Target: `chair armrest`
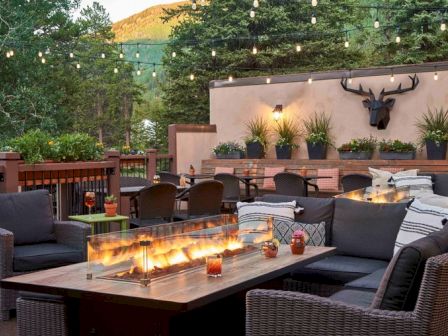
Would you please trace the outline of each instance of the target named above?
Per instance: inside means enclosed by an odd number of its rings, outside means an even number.
[[[4,229],[0,228],[0,279],[2,279],[13,275],[13,265],[14,243],[14,236],[12,232]]]
[[[184,197],[185,195],[189,193],[190,189],[188,188],[184,190],[177,195],[176,194],[176,199],[180,199]]]
[[[84,223],[73,221],[55,221],[55,233],[57,242],[66,245],[73,247],[73,248],[82,249],[83,256],[83,260],[87,260],[87,236],[91,234],[91,229],[90,225]]]
[[[271,290],[256,290],[248,291],[246,299],[246,335],[362,335],[382,335],[409,336],[426,335],[425,325],[414,312],[401,312],[370,309],[347,304],[316,296],[303,293]]]

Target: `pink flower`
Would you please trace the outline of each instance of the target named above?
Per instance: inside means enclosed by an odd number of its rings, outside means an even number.
[[[296,230],[296,232],[295,230],[292,237],[295,238],[300,238],[305,237],[305,235],[304,231],[300,230]]]

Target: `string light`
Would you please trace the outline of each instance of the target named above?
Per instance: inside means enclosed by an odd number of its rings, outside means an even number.
[[[391,83],[395,82],[395,77],[393,71],[393,69],[390,77],[390,81]]]
[[[15,56],[14,55],[14,51],[12,50],[9,51],[11,57]]]
[[[74,58],[74,53],[72,52],[69,53],[69,58]]]
[[[76,64],[76,68],[79,69],[81,68],[81,64],[79,62]]]
[[[212,57],[216,57],[216,50],[213,49],[211,55],[212,53]]]
[[[255,16],[256,14],[254,9],[253,8],[249,11],[251,12],[249,13],[251,18],[255,18]]]
[[[173,51],[171,55],[173,59],[174,58],[177,56],[177,55],[175,51]]]
[[[38,53],[38,57],[41,58],[43,57],[43,54],[40,50]]]
[[[313,25],[317,23],[317,19],[315,13],[314,12],[312,13],[311,22]]]
[[[156,71],[155,64],[153,64],[153,68],[152,77],[155,78],[156,78],[157,74]]]
[[[301,45],[296,45],[296,50],[297,52],[301,52],[302,50],[302,49]]]
[[[435,67],[434,80],[437,81],[438,81],[439,77],[437,69],[437,67]]]
[[[315,7],[318,5],[318,1],[316,0],[312,0],[311,3],[312,6]]]
[[[192,9],[195,10],[197,9],[197,5],[196,0],[192,0]]]
[[[402,43],[401,42],[401,37],[400,36],[396,36],[395,42],[398,44]]]
[[[346,31],[344,44],[345,48],[349,48],[350,45],[349,40],[349,36],[347,31]]]
[[[138,62],[138,66],[136,74],[138,75],[136,76],[140,76],[141,75],[140,62]]]
[[[119,70],[116,66],[114,69],[114,73],[116,74],[120,71]]]
[[[254,8],[258,8],[259,6],[259,1],[258,0],[254,0],[253,2],[253,6]]]
[[[121,42],[120,44],[120,51],[119,58],[122,59],[124,58],[123,48],[123,44]]]
[[[269,78],[266,78],[266,84],[270,84],[271,82],[271,78],[267,77]]]
[[[311,75],[310,76],[308,79],[308,84],[310,84],[310,86],[313,82],[313,79]]]
[[[195,78],[195,76],[192,72],[189,77],[192,82]]]
[[[10,58],[11,56],[8,50],[6,53],[6,58]]]
[[[233,76],[231,75],[229,75],[228,80],[229,82],[233,82]]]
[[[258,50],[256,46],[254,45],[252,49],[252,54],[255,55],[258,53]]]
[[[105,53],[101,53],[101,58],[103,59],[107,58],[106,57]]]
[[[445,21],[442,21],[440,28],[441,31],[446,31],[447,28],[446,23]]]
[[[46,63],[46,60],[43,56],[41,59],[41,63],[44,64]]]
[[[352,70],[350,70],[349,73],[348,84],[352,84],[353,80],[352,79]]]
[[[374,24],[374,28],[378,29],[380,27],[379,16],[379,10],[377,7],[377,14]]]
[[[135,56],[137,59],[140,58],[139,44],[137,44],[137,51],[135,55]]]

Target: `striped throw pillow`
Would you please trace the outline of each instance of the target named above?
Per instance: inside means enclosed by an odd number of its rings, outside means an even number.
[[[430,176],[393,176],[393,181],[396,187],[399,188],[410,187],[410,196],[415,197],[420,197],[424,195],[433,194],[432,179]]]
[[[388,187],[390,179],[395,177],[410,176],[417,176],[419,170],[418,169],[408,170],[403,170],[399,172],[394,173],[390,171],[381,169],[377,169],[369,167],[369,172],[372,176],[372,186]]]
[[[397,253],[400,248],[429,234],[438,231],[443,228],[443,222],[448,216],[448,208],[443,208],[424,204],[416,199],[412,203],[409,207],[406,215],[400,228],[395,244],[394,253]]]
[[[278,203],[256,202],[251,203],[237,202],[238,218],[240,229],[246,230],[268,230],[267,223],[268,218],[273,218],[273,220],[281,220],[292,224],[294,222],[296,207],[296,200],[291,202]]]

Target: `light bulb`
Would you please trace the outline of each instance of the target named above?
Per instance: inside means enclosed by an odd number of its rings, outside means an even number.
[[[233,82],[233,77],[231,74],[228,78],[229,83],[230,82]]]
[[[152,77],[155,78],[157,75],[156,71],[154,70],[152,73]]]
[[[318,1],[316,0],[312,0],[311,3],[313,7],[316,7],[318,5]]]
[[[399,36],[397,36],[395,41],[396,41],[397,44],[401,43],[401,37]]]
[[[254,0],[253,2],[253,6],[254,8],[258,8],[259,6],[259,1],[258,0]]]
[[[103,59],[107,58],[106,57],[105,53],[101,53],[101,58]]]
[[[352,84],[353,81],[351,77],[348,79],[348,84]]]
[[[79,63],[77,63],[76,68],[79,69],[81,68],[81,64]]]
[[[296,50],[297,52],[301,52],[302,50],[302,49],[301,45],[296,45]]]
[[[254,10],[252,8],[250,12],[250,17],[253,18],[254,18],[256,14]]]
[[[434,76],[434,80],[437,81],[438,81],[439,77],[438,72],[435,72]]]
[[[114,72],[116,75],[119,71],[118,68],[114,68]]]
[[[442,22],[440,27],[441,31],[445,31],[447,28],[446,23],[444,22]]]
[[[216,50],[212,50],[212,57],[216,57]]]
[[[6,58],[10,58],[10,53],[8,52],[10,51],[6,52]]]
[[[15,56],[14,55],[14,51],[12,50],[9,51],[11,57]]]
[[[174,58],[177,56],[176,52],[173,51],[171,55],[173,59]]]
[[[380,27],[380,23],[378,18],[377,18],[374,23],[374,28],[378,29]]]
[[[311,23],[314,24],[318,23],[317,22],[317,19],[314,13],[313,14],[311,19]]]
[[[266,78],[266,84],[270,84],[271,82],[271,78]]]
[[[349,41],[345,41],[344,46],[346,47],[344,48],[349,48],[350,44]]]
[[[40,50],[38,53],[38,57],[41,57],[39,58],[43,57],[43,54]]]
[[[190,79],[192,82],[195,78],[195,75],[194,74],[190,74]]]
[[[393,82],[395,81],[395,77],[393,73],[390,78],[390,82],[394,83]]]
[[[311,77],[309,77],[308,82],[308,84],[312,84],[313,82],[313,78]]]
[[[258,52],[257,48],[258,47],[254,46],[253,45],[252,54],[256,55]]]
[[[124,58],[124,54],[121,52],[120,51],[119,58],[122,59]]]
[[[192,5],[192,9],[195,10],[197,9],[197,5],[195,0],[193,0]]]
[[[42,57],[41,59],[41,63],[44,64],[46,63],[46,59]]]
[[[72,52],[70,52],[69,55],[70,58],[74,58],[74,53]]]
[[[138,50],[135,55],[136,58],[140,58],[140,54]]]
[[[140,76],[141,75],[141,71],[139,68],[137,71],[137,76]]]

